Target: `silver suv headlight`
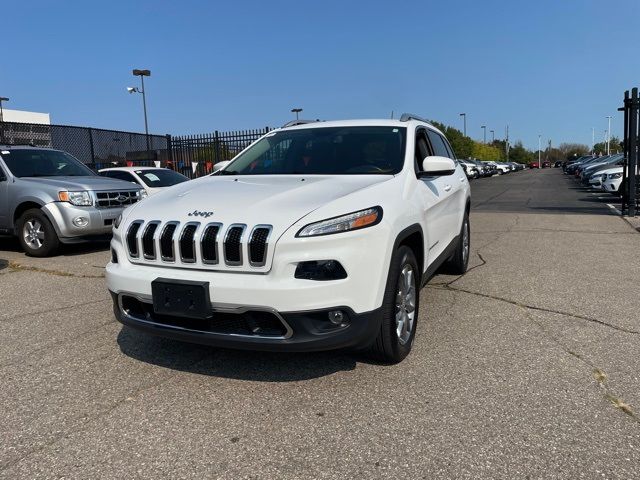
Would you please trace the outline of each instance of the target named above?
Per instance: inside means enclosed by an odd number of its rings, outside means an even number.
[[[68,202],[76,206],[93,206],[93,199],[88,191],[59,191],[59,200],[64,202]]]
[[[621,178],[623,174],[621,173],[612,173],[614,174],[609,174],[609,179],[614,179]]]
[[[379,223],[382,219],[383,211],[380,206],[376,206],[367,209],[309,224],[302,228],[296,235],[296,237],[309,237],[334,234],[373,226]]]

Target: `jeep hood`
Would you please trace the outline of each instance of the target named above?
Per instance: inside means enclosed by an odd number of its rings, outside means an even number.
[[[100,191],[111,190],[137,190],[142,188],[140,186],[131,182],[97,176],[52,176],[50,177],[21,177],[19,181],[37,187],[49,187],[61,190],[77,191],[86,190]]]
[[[362,175],[326,176],[270,175],[268,176],[210,176],[173,186],[149,198],[132,208],[127,220],[131,221],[135,219],[171,221],[221,222],[227,226],[232,223],[242,223],[250,227],[259,224],[272,224],[277,238],[287,229],[301,218],[318,208],[334,200],[364,188],[393,179],[392,175]],[[213,212],[210,216],[193,215],[195,211],[202,212]],[[354,209],[369,207],[371,205],[353,205]]]

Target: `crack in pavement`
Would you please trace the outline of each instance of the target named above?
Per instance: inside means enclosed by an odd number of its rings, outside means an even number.
[[[26,266],[18,263],[12,260],[9,264],[9,268],[13,271],[31,271],[53,275],[58,276],[80,278],[87,278],[100,279],[105,277],[104,273],[103,275],[92,275],[76,274],[58,270],[45,269],[40,267]]]
[[[73,304],[51,309],[51,308],[44,310],[24,313],[4,318],[0,318],[0,323],[8,323],[11,321],[22,318],[22,317],[36,315],[44,313],[56,312],[68,309],[90,305],[92,305],[104,302],[111,302],[111,299],[104,299],[77,304]]]

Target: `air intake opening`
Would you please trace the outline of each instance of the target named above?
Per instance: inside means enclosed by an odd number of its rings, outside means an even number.
[[[143,253],[144,257],[148,259],[155,259],[156,256],[155,252],[154,235],[158,227],[158,223],[151,223],[147,225],[144,231],[142,239]]]
[[[138,257],[139,255],[137,239],[137,235],[140,228],[142,224],[141,222],[135,222],[130,226],[128,231],[126,240],[129,251],[129,254],[133,257]]]
[[[180,244],[181,260],[187,263],[194,263],[196,259],[195,257],[195,253],[194,236],[198,225],[192,224],[188,224],[184,229],[181,236],[180,240]]]
[[[271,231],[269,227],[257,227],[253,230],[249,244],[249,258],[251,266],[262,266],[266,263],[267,247],[267,241],[270,231]]]
[[[160,240],[160,244],[161,256],[163,260],[168,261],[174,261],[175,257],[173,239],[174,234],[177,227],[177,223],[168,223],[164,228],[161,235]]]
[[[202,255],[202,262],[209,264],[218,264],[217,237],[220,229],[220,225],[211,225],[206,227],[203,233],[201,241]]]
[[[231,226],[227,233],[224,246],[225,256],[225,262],[229,265],[238,265],[242,264],[241,238],[244,231],[245,226]]]

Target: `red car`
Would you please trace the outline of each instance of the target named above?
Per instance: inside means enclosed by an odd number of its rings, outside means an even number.
[[[531,169],[538,168],[539,168],[539,164],[537,161],[535,162],[530,163],[530,167]]]
[[[542,164],[542,168],[549,168],[551,167],[551,163],[548,161],[544,161]]]

